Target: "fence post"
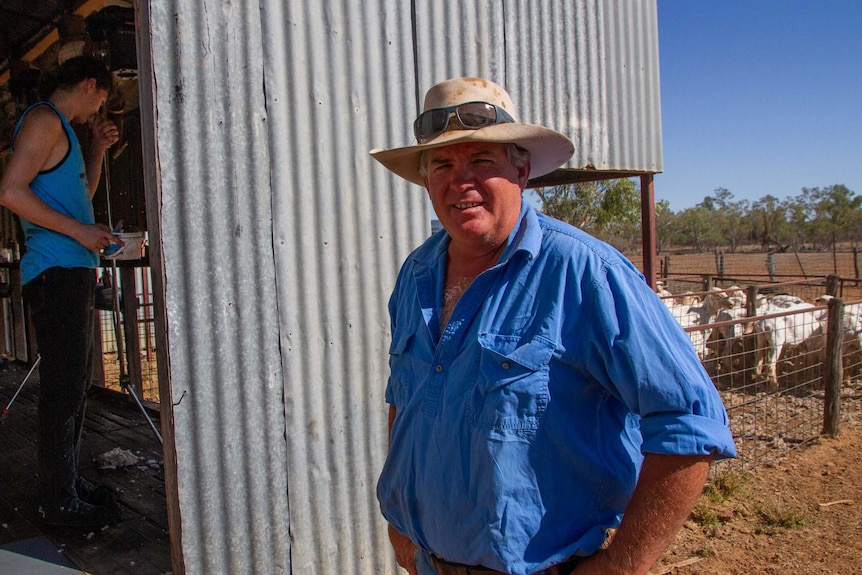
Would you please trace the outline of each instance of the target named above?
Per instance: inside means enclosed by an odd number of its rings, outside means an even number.
[[[703,291],[710,291],[713,286],[713,276],[710,274],[704,274],[703,277]]]
[[[747,289],[746,304],[746,317],[753,317],[757,315],[757,311],[756,306],[758,293],[759,289],[757,285],[749,285]]]
[[[670,256],[666,255],[664,259],[664,279],[668,279],[670,272]]]
[[[860,275],[859,265],[858,258],[858,248],[854,246],[853,249],[853,256],[855,275],[855,285],[857,286],[859,285]]]
[[[834,437],[838,435],[839,429],[840,403],[840,395],[843,377],[842,356],[844,301],[839,298],[834,298],[829,301],[827,331],[823,378],[825,395],[823,425],[822,433]]]
[[[775,281],[775,270],[774,255],[772,251],[769,251],[767,255],[767,270],[769,275],[770,281]]]
[[[805,271],[804,267],[802,263],[797,250],[795,244],[792,244],[791,246],[793,250],[795,256],[798,263],[804,279],[807,279],[807,275]]]
[[[716,248],[714,248],[714,254],[716,266],[716,274],[719,278],[724,276],[724,253]]]
[[[835,275],[828,275],[827,277],[826,288],[827,294],[833,297],[838,297],[839,295],[838,291],[839,281],[839,277]]]

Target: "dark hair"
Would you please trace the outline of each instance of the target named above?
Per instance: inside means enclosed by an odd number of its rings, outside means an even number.
[[[40,97],[47,99],[55,91],[59,89],[71,89],[84,79],[95,78],[97,88],[108,90],[109,94],[113,87],[113,76],[105,64],[98,60],[87,56],[76,56],[65,61],[58,67],[42,76],[40,88]]]

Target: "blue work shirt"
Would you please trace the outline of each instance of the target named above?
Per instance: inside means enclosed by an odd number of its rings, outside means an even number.
[[[440,318],[449,236],[439,231],[409,256],[401,270],[389,304],[392,334],[387,402],[396,407],[388,456],[376,489],[383,515],[393,526],[423,548],[453,562],[486,567],[518,575],[533,573],[576,555],[591,555],[602,545],[607,529],[617,526],[633,492],[644,453],[735,456],[735,449],[720,396],[697,358],[691,341],[632,264],[608,245],[568,225],[538,213],[523,202],[520,218],[497,265],[479,275],[461,296],[444,330]]]

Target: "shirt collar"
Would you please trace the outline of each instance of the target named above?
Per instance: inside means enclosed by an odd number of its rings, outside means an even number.
[[[510,235],[507,241],[507,247],[501,257],[499,263],[505,263],[514,256],[514,254],[520,251],[526,252],[531,259],[537,255],[541,246],[542,236],[541,228],[538,215],[532,207],[527,202],[522,200],[519,218]]]

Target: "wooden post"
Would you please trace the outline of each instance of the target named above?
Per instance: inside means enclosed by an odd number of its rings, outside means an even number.
[[[838,275],[837,261],[836,240],[835,236],[835,232],[833,229],[832,238],[832,245],[833,267],[833,272]]]
[[[714,254],[716,266],[716,276],[720,278],[724,276],[724,253],[716,248],[714,250]]]
[[[121,289],[123,296],[122,307],[123,327],[129,382],[139,399],[143,400],[142,370],[140,350],[140,342],[137,317],[138,301],[136,292],[135,267],[125,267],[120,271]]]
[[[859,285],[860,275],[859,265],[858,258],[858,248],[854,246],[853,251],[853,256],[855,275],[855,281],[856,279],[855,285],[857,286]]]
[[[756,304],[759,289],[757,285],[751,285],[747,288],[746,307],[746,317],[753,317],[757,315]]]
[[[795,245],[791,245],[798,264],[803,275],[804,279],[807,279],[807,275],[804,268]]]
[[[654,179],[653,174],[645,174],[641,176],[641,194],[642,228],[643,271],[646,280],[649,286],[654,290],[656,286],[656,266],[655,261],[656,257],[654,187]]]
[[[833,297],[839,297],[838,288],[839,284],[839,280],[838,276],[834,275],[827,276],[826,290],[827,294]]]
[[[840,403],[840,393],[843,379],[842,352],[844,303],[841,298],[834,298],[829,301],[827,331],[823,378],[825,395],[823,425],[822,433],[834,437],[838,435],[839,429]]]
[[[713,276],[710,274],[704,274],[703,277],[703,290],[701,291],[710,291],[713,286]]]
[[[667,280],[670,274],[670,256],[666,255],[664,259],[664,279],[666,279]]]
[[[104,354],[102,340],[102,333],[101,310],[94,307],[93,344],[93,348],[91,353],[92,359],[91,380],[96,386],[105,387]]]

